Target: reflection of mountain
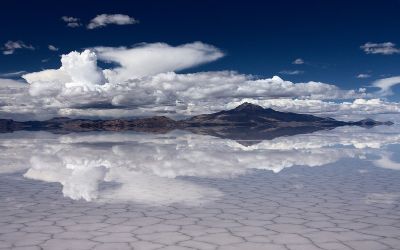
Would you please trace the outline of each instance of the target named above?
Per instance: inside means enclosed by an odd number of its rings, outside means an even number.
[[[19,132],[1,135],[0,146],[0,172],[25,171],[25,177],[34,179],[62,184],[64,195],[74,199],[105,201],[109,202],[124,200],[162,204],[178,202],[184,202],[192,204],[216,199],[222,195],[220,191],[193,183],[177,177],[231,178],[256,169],[269,170],[276,172],[298,165],[315,167],[333,163],[343,158],[365,159],[369,154],[385,156],[384,149],[386,145],[400,143],[400,133],[393,127],[381,131],[379,128],[367,129],[356,127],[342,127],[328,131],[324,130],[309,134],[281,137],[270,140],[266,140],[254,145],[244,146],[234,141],[230,140],[178,131],[165,134],[151,134],[128,132],[103,132],[75,133],[60,135],[43,132]]]
[[[364,126],[391,125],[390,122],[382,123],[368,119],[357,122],[348,122],[338,121],[331,118],[323,118],[310,115],[283,112],[279,112],[272,109],[265,109],[260,106],[247,103],[244,103],[234,109],[215,113],[195,116],[189,119],[178,121],[165,117],[155,117],[131,120],[93,120],[60,118],[56,118],[45,121],[38,121],[18,122],[11,120],[0,120],[0,132],[9,132],[23,130],[37,131],[42,130],[58,133],[95,131],[133,131],[166,133],[172,130],[177,129],[189,130],[195,133],[215,135],[224,138],[235,138],[241,140],[244,138],[255,140],[255,136],[259,139],[272,139],[278,136],[312,132],[323,129],[329,129],[341,126],[350,125]]]
[[[312,126],[292,127],[266,127],[262,126],[254,127],[235,127],[213,126],[208,127],[189,127],[186,129],[195,134],[208,135],[226,139],[231,139],[236,141],[243,145],[253,145],[261,142],[264,140],[272,140],[272,139],[284,136],[291,136],[295,135],[311,133],[322,129],[324,128]],[[329,130],[327,128],[324,129]]]

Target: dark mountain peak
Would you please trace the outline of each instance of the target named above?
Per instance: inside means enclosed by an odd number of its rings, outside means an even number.
[[[232,110],[234,111],[241,112],[245,111],[246,112],[257,112],[264,111],[264,108],[258,105],[246,102],[243,103]]]
[[[67,117],[55,117],[47,121],[58,122],[63,122],[72,120],[71,118]]]
[[[360,122],[374,122],[376,121],[371,118],[368,118],[360,120]]]
[[[365,127],[371,127],[381,125],[385,125],[390,126],[394,124],[393,122],[389,121],[382,122],[380,121],[376,121],[370,118],[368,118],[355,122],[352,123],[352,124]]]

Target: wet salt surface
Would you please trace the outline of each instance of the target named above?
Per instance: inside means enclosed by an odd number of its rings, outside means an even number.
[[[0,135],[0,248],[5,249],[375,249],[400,249],[400,163],[399,152],[400,136],[396,128],[382,129],[341,128],[312,134],[278,138],[247,146],[234,141],[177,132],[165,135],[102,133],[55,135],[44,133],[21,133]]]

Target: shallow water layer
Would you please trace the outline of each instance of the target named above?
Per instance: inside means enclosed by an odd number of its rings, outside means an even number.
[[[175,131],[167,134],[117,133],[89,133],[58,135],[41,132],[23,132],[0,135],[0,248],[13,249],[312,249],[400,249],[400,130],[396,127],[371,129],[355,128],[344,128],[301,135],[282,137],[267,141],[236,141]]]

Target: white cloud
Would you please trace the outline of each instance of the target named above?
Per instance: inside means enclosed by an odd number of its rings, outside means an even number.
[[[26,111],[27,106],[26,105],[27,102],[30,102],[31,97],[29,96],[28,87],[27,83],[25,82],[9,79],[0,78],[0,118],[10,118],[14,116],[17,118],[23,116],[24,110]],[[32,110],[32,106],[28,109]]]
[[[250,76],[228,71],[179,74],[173,72],[153,74],[153,70],[159,70],[157,64],[155,69],[145,69],[143,76],[137,77],[129,74],[137,74],[134,66],[131,70],[115,71],[117,75],[109,79],[109,70],[104,70],[106,81],[102,78],[103,74],[97,69],[93,52],[86,51],[81,54],[75,52],[62,56],[62,67],[58,70],[47,70],[22,76],[30,83],[30,91],[31,95],[42,98],[53,105],[59,107],[61,112],[80,114],[91,111],[87,109],[80,111],[75,109],[80,106],[95,106],[99,104],[107,105],[119,108],[127,108],[136,109],[135,114],[145,114],[162,112],[167,113],[172,112],[177,114],[188,115],[215,111],[225,108],[227,103],[245,98],[250,98],[256,100],[262,100],[274,98],[283,98],[342,99],[365,97],[367,93],[350,90],[342,90],[333,85],[318,82],[296,83],[286,81],[276,76],[268,79],[254,79]],[[192,65],[193,60],[183,55],[183,58],[187,58]],[[89,54],[93,56],[90,61],[87,57]],[[87,64],[93,69],[82,67]],[[154,64],[143,63],[147,67]],[[67,71],[72,66],[75,70]],[[133,112],[122,112],[127,115]],[[98,77],[96,81],[90,77]],[[86,72],[84,79],[81,75]],[[117,77],[121,81],[114,81]],[[167,67],[173,67],[172,63]],[[105,113],[105,111],[95,113]]]
[[[297,75],[305,73],[303,72],[305,71],[297,70],[283,70],[279,72],[279,73],[287,75]]]
[[[250,102],[258,104],[266,108],[271,108],[282,111],[301,113],[312,114],[316,115],[336,118],[340,120],[357,120],[369,117],[373,118],[379,115],[386,114],[400,114],[400,103],[384,101],[380,99],[361,99],[356,99],[351,102],[338,102],[318,100],[302,99],[272,99],[264,100],[244,99],[238,102],[232,102],[227,105],[228,109],[235,107],[243,102]],[[388,119],[399,123],[400,117],[396,116],[393,116]]]
[[[153,75],[164,72],[177,71],[193,67],[202,64],[214,61],[224,56],[223,52],[213,46],[199,42],[195,42],[174,47],[164,43],[141,44],[131,48],[121,47],[117,48],[109,47],[97,47],[93,48],[96,52],[100,60],[117,63],[120,67],[104,71],[106,76],[110,82],[120,82],[136,78]]]
[[[370,78],[372,76],[370,74],[366,74],[360,73],[362,74],[358,74],[356,77],[360,79]]]
[[[57,51],[60,49],[58,48],[53,45],[48,45],[48,49],[52,51]]]
[[[66,16],[64,16],[60,18],[65,22],[77,22],[81,19],[78,18]]]
[[[67,55],[63,55],[61,59],[62,65],[60,69],[56,70],[46,70],[23,75],[23,77],[29,84],[30,82],[29,93],[34,97],[42,97],[43,105],[54,106],[72,105],[77,103],[84,104],[92,102],[96,103],[101,98],[97,96],[98,87],[105,83],[105,79],[103,73],[97,66],[97,59],[95,53],[88,50],[81,53],[76,52],[72,52]],[[68,101],[68,98],[75,98],[75,100]],[[90,96],[95,96],[91,98]]]
[[[397,45],[391,42],[377,43],[373,43],[369,42],[359,47],[367,54],[378,54],[387,55],[398,54],[400,53],[400,49],[395,47]]]
[[[82,23],[81,23],[79,18],[67,16],[63,16],[62,18],[61,16],[61,20],[62,20],[66,23],[68,27],[73,28],[79,27],[82,26]]]
[[[67,55],[62,55],[61,62],[63,66],[59,70],[66,72],[71,78],[72,82],[66,84],[71,86],[76,85],[93,85],[104,84],[105,80],[104,76],[101,70],[97,66],[97,57],[95,53],[88,50],[86,50],[81,53],[75,51],[70,53]]]
[[[380,79],[373,82],[372,85],[374,87],[380,88],[380,92],[379,93],[384,96],[391,95],[393,94],[392,89],[393,86],[400,84],[400,76],[394,76],[396,77],[392,77]]]
[[[7,78],[19,77],[20,76],[27,73],[28,72],[23,70],[21,71],[9,72],[5,73],[1,73],[0,76],[0,77]]]
[[[27,85],[26,84],[26,83],[19,81],[11,79],[4,78],[0,78],[0,94],[2,89],[3,91],[5,87],[6,88],[21,88]]]
[[[21,41],[12,41],[10,40],[5,43],[3,48],[2,48],[4,56],[5,55],[10,55],[14,53],[16,49],[25,49],[32,50],[36,49],[31,45],[28,45]]]
[[[49,69],[22,75],[29,84],[23,88],[18,96],[0,96],[0,114],[4,117],[15,117],[19,119],[43,119],[55,116],[86,117],[99,117],[108,118],[165,115],[177,118],[184,116],[214,112],[235,107],[245,100],[279,110],[338,117],[346,120],[381,114],[399,114],[399,103],[373,99],[381,94],[369,93],[365,89],[353,90],[342,89],[332,84],[311,81],[296,83],[284,80],[277,76],[261,79],[231,71],[223,71],[188,73],[175,73],[178,71],[216,60],[224,55],[220,50],[204,43],[197,42],[173,47],[164,43],[144,44],[131,48],[121,47],[117,48],[97,47],[91,51],[73,52],[62,56],[60,69]],[[101,70],[97,65],[97,60],[112,62],[116,67]],[[339,100],[355,100],[353,101],[339,102]]]
[[[87,26],[88,29],[94,29],[104,27],[110,24],[120,25],[124,25],[135,24],[139,21],[134,18],[127,15],[119,14],[100,14],[102,15],[98,15],[90,21],[90,22]]]
[[[303,59],[299,58],[295,59],[292,63],[293,64],[300,65],[305,63]]]

